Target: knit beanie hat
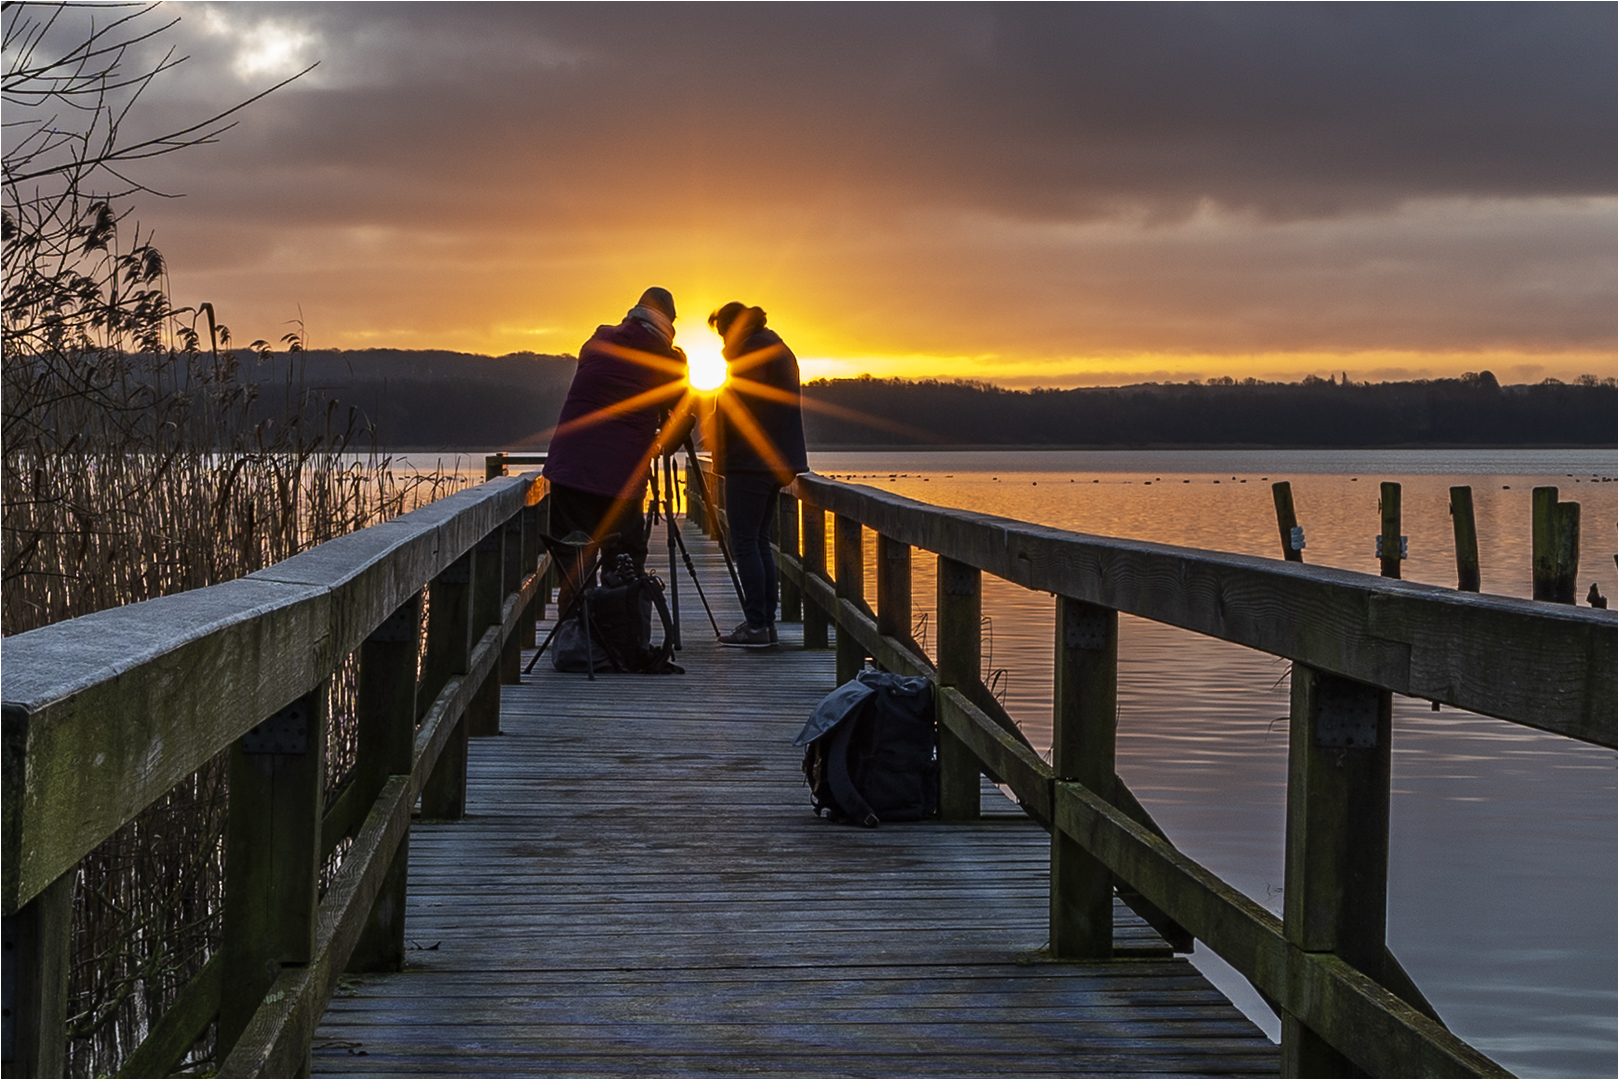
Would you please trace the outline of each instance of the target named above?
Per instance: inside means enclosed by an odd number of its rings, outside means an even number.
[[[666,289],[659,287],[652,287],[645,290],[638,302],[637,306],[650,307],[662,312],[671,321],[676,318],[676,309],[671,293]]]

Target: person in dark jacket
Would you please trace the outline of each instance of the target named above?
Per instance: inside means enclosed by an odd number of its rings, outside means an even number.
[[[795,356],[775,332],[766,328],[766,312],[732,301],[711,314],[708,321],[724,340],[723,354],[729,365],[729,379],[718,401],[720,471],[724,474],[729,537],[743,591],[745,621],[719,640],[726,646],[763,647],[776,643],[777,570],[771,551],[778,492],[808,467],[801,412],[799,368]]]
[[[599,540],[616,532],[617,537],[603,545],[604,565],[612,566],[620,552],[629,553],[638,568],[644,567],[647,551],[643,509],[649,460],[663,449],[659,433],[678,440],[691,425],[669,417],[685,393],[686,356],[673,342],[676,309],[670,292],[656,287],[647,289],[618,325],[601,325],[580,350],[578,364],[548,450],[544,473],[549,482],[550,533],[560,538],[579,530]],[[559,601],[565,606],[575,584],[565,580]]]

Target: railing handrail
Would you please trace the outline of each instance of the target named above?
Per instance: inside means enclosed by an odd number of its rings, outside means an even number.
[[[8,944],[6,1067],[25,1075],[61,1075],[66,1063],[66,1004],[77,864],[174,787],[214,762],[228,770],[223,895],[213,952],[122,1061],[120,1075],[167,1075],[214,1023],[219,1075],[306,1075],[314,1025],[346,968],[398,970],[403,964],[406,879],[399,858],[417,800],[428,817],[457,818],[465,811],[467,737],[499,734],[499,684],[519,681],[520,646],[544,611],[543,482],[531,473],[457,492],[409,514],[339,537],[242,579],[47,626],[4,641],[4,908]],[[340,719],[354,753],[338,792],[325,791],[329,714],[340,669],[356,677],[352,711]]]
[[[3,909],[14,912],[152,802],[270,714],[313,689],[401,604],[527,503],[535,476],[527,474],[464,489],[406,514],[329,541],[243,578],[78,617],[5,638],[0,694],[4,701],[6,752]]]
[[[885,536],[983,570],[1025,588],[1067,596],[1297,661],[1346,678],[1611,748],[1616,746],[1619,681],[1612,658],[1619,652],[1619,612],[1454,590],[1327,567],[1149,542],[1094,536],[975,512],[941,507],[810,473],[799,476],[789,491],[827,512],[851,518]]]

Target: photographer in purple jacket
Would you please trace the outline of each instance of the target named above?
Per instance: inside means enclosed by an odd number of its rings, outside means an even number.
[[[579,351],[578,364],[550,444],[544,474],[549,481],[550,533],[560,538],[579,530],[599,541],[611,534],[619,534],[603,545],[604,565],[613,565],[620,553],[629,553],[638,568],[644,568],[647,552],[643,509],[649,460],[667,445],[677,445],[691,425],[682,414],[665,424],[686,391],[686,356],[673,342],[676,311],[672,295],[661,287],[648,288],[619,324],[600,326]],[[565,581],[559,601],[565,602],[575,583]]]

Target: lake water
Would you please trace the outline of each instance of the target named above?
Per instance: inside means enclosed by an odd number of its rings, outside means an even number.
[[[1616,1067],[1616,889],[1615,756],[1612,752],[1477,715],[1395,696],[1389,921],[1389,944],[1452,1030],[1517,1074],[1528,1076],[1612,1076]],[[1613,451],[1428,451],[900,452],[811,454],[815,471],[926,501],[1091,533],[1280,558],[1270,481],[1288,479],[1306,536],[1305,561],[1376,574],[1379,482],[1401,482],[1406,579],[1449,586],[1456,583],[1448,488],[1465,483],[1473,488],[1484,592],[1529,596],[1531,488],[1550,483],[1582,507],[1580,596],[1591,584],[1615,598],[1616,464]],[[1119,772],[1179,847],[1272,911],[1281,911],[1288,699],[1286,663],[1272,656],[1126,616],[1120,624]],[[986,670],[1004,669],[1005,704],[1038,748],[1049,747],[1054,601],[985,575]],[[1192,960],[1272,1035],[1280,1025],[1240,976],[1201,947]],[[934,585],[931,558],[915,559],[914,607],[931,622]]]
[[[1614,1076],[1619,1065],[1616,976],[1619,957],[1615,753],[1503,722],[1395,696],[1389,921],[1389,945],[1452,1030],[1513,1072],[1526,1076]],[[1401,482],[1406,579],[1452,587],[1456,583],[1448,488],[1465,483],[1473,488],[1484,592],[1526,597],[1530,594],[1531,488],[1550,483],[1582,507],[1580,597],[1592,583],[1616,602],[1616,463],[1613,451],[1214,451],[812,452],[815,471],[925,501],[1085,532],[1280,558],[1270,482],[1288,479],[1307,540],[1305,561],[1376,574],[1379,482]],[[1281,910],[1288,703],[1287,664],[1275,657],[1126,616],[1120,625],[1119,772],[1180,848],[1275,913]],[[1054,601],[985,575],[986,670],[999,671],[1007,707],[1037,747],[1049,747]],[[1274,1038],[1280,1025],[1243,979],[1201,947],[1192,960]],[[914,559],[915,611],[931,625],[934,588],[932,559]],[[482,454],[455,463],[481,479]]]

